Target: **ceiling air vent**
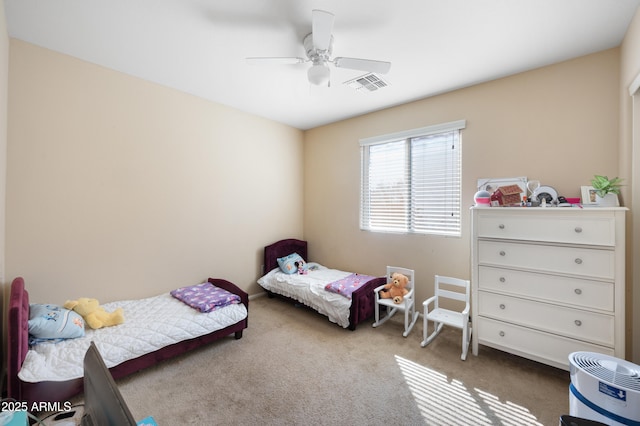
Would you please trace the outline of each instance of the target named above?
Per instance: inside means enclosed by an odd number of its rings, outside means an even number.
[[[358,91],[365,90],[372,92],[390,85],[380,77],[372,73],[369,73],[344,82],[344,84]]]

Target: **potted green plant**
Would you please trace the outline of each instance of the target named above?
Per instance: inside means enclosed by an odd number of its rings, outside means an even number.
[[[617,197],[620,193],[621,183],[622,179],[616,177],[610,180],[607,176],[595,175],[591,182],[596,194],[596,202],[602,206],[615,206],[619,203]]]

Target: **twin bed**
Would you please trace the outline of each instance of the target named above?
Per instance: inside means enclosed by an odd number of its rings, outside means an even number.
[[[117,326],[93,330],[87,329],[85,336],[56,343],[42,343],[30,348],[28,324],[30,307],[28,293],[22,278],[17,278],[12,282],[9,304],[8,319],[7,396],[21,402],[26,402],[29,408],[42,402],[63,402],[82,391],[82,359],[91,341],[95,342],[112,374],[115,379],[123,377],[167,359],[177,356],[230,335],[239,340],[248,324],[248,294],[232,283],[222,279],[209,278],[208,283],[239,296],[240,301],[204,314],[174,298],[168,293],[140,300],[115,302],[103,304],[108,312],[122,306],[125,312],[125,322]],[[69,354],[80,355],[79,362],[65,358]]]
[[[96,330],[87,329],[85,336],[56,343],[42,343],[29,347],[29,323],[30,303],[24,280],[19,277],[12,281],[8,314],[7,397],[26,403],[29,407],[42,403],[64,402],[83,391],[81,360],[93,340],[115,379],[123,377],[167,359],[174,357],[233,334],[239,340],[248,324],[248,294],[227,280],[210,278],[207,282],[240,297],[239,302],[204,314],[174,298],[168,293],[145,299],[106,303],[103,307],[110,312],[122,306],[125,313],[125,323]],[[271,297],[277,295],[303,304],[328,317],[330,321],[354,331],[358,325],[374,316],[375,304],[374,288],[386,283],[386,277],[372,277],[327,268],[316,263],[307,263],[303,274],[283,274],[277,260],[295,253],[307,261],[307,241],[286,239],[264,247],[264,262],[266,274],[257,281]],[[341,284],[328,292],[327,285]],[[67,354],[73,354],[75,358],[68,359]]]
[[[337,292],[330,292],[325,289],[327,285],[358,275],[353,273],[327,268],[321,264],[307,262],[308,251],[306,241],[294,239],[285,239],[264,247],[264,262],[266,274],[257,281],[267,292],[270,298],[277,295],[303,304],[324,315],[331,321],[346,329],[355,330],[357,325],[371,318],[375,311],[375,288],[386,283],[386,277],[370,277],[364,276],[355,289],[346,296]],[[296,253],[307,263],[308,273],[300,275],[284,273],[279,267],[278,260],[295,253]]]

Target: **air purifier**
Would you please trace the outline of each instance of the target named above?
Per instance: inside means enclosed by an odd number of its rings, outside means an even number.
[[[570,416],[598,421],[610,425],[640,425],[640,366],[614,357],[598,353],[586,352],[574,352],[569,355],[571,384],[569,392],[570,402]]]

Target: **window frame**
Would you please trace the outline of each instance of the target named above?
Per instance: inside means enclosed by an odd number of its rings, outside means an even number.
[[[462,131],[466,126],[466,120],[459,120],[450,122],[362,139],[360,140],[361,160],[360,209],[359,215],[360,229],[368,232],[434,235],[449,237],[462,237],[462,226],[461,222],[462,210],[461,194],[462,188],[462,158],[461,154],[462,136]],[[419,140],[427,137],[446,134],[451,132],[457,132],[454,138],[457,144],[457,151],[455,160],[456,164],[443,171],[444,175],[454,170],[454,177],[457,176],[458,180],[454,186],[457,192],[456,211],[451,215],[458,220],[447,221],[445,217],[434,216],[442,223],[447,223],[442,229],[422,223],[422,227],[415,227],[413,219],[417,213],[415,198],[411,193],[420,182],[413,182],[415,175],[412,171],[412,156],[417,158],[416,148],[412,144],[412,140]],[[369,168],[371,160],[370,155],[370,147],[387,145],[393,143],[404,143],[404,150],[406,157],[406,163],[404,172],[407,183],[398,193],[406,197],[405,206],[407,217],[404,226],[400,226],[396,229],[389,227],[371,225],[371,215],[365,212],[370,211],[371,195],[369,188],[370,177]],[[400,148],[397,155],[401,155]]]

